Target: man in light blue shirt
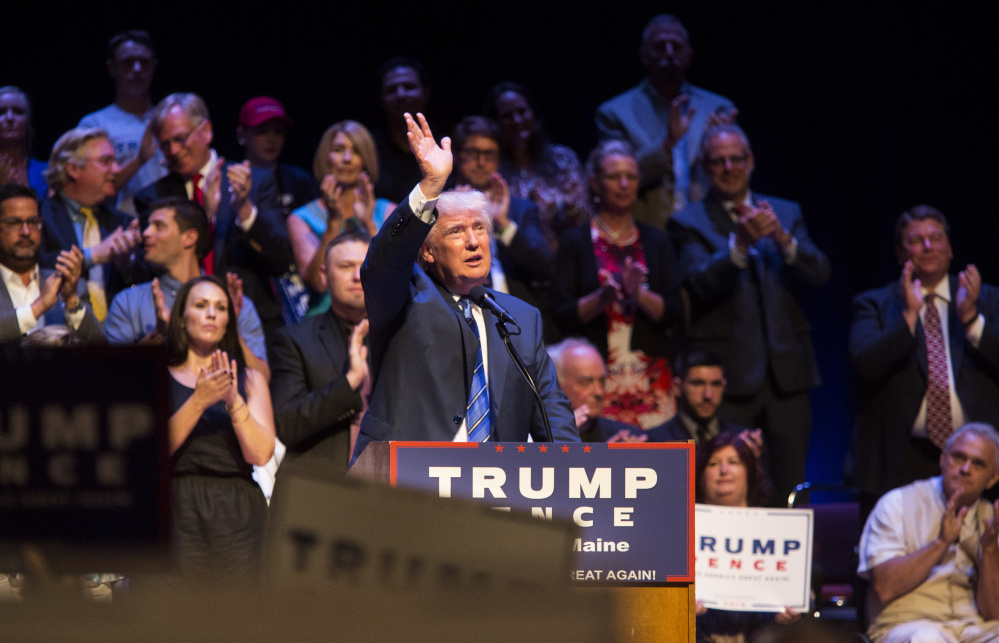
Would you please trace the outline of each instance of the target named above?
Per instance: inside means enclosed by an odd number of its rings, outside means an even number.
[[[201,275],[200,262],[208,250],[208,223],[204,210],[194,202],[179,198],[167,198],[153,205],[147,228],[143,232],[145,258],[148,263],[163,270],[162,274],[150,283],[145,283],[120,292],[111,303],[106,324],[107,340],[113,345],[153,345],[162,343],[175,297],[181,286],[189,280]],[[263,330],[256,308],[249,298],[242,296],[241,282],[231,273],[226,279],[236,310],[240,341],[248,366],[261,371],[269,378],[270,372],[266,359],[266,348]]]

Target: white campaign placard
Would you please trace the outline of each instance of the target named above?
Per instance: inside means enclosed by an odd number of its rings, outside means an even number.
[[[706,608],[736,611],[778,612],[787,607],[799,612],[809,607],[813,530],[813,512],[809,509],[742,508],[697,504],[695,508],[695,556],[696,598],[703,601]]]

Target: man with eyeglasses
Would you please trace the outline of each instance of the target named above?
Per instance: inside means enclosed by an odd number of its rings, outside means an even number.
[[[117,207],[128,214],[136,214],[132,196],[142,188],[154,182],[166,174],[154,139],[147,127],[152,114],[152,104],[150,90],[157,64],[153,39],[147,31],[129,30],[114,35],[108,44],[106,65],[107,71],[115,86],[115,99],[113,103],[82,118],[78,127],[103,129],[107,132],[120,168],[115,181],[117,189]]]
[[[82,271],[83,254],[76,246],[59,254],[54,270],[40,269],[38,264],[43,222],[39,214],[37,196],[31,188],[11,183],[0,187],[0,344],[19,342],[24,335],[50,324],[66,324],[75,331],[80,340],[86,343],[104,343],[104,336],[94,315],[78,294],[77,287]],[[61,298],[62,306],[56,305]]]
[[[711,350],[725,362],[727,385],[719,417],[738,425],[762,428],[764,439],[770,448],[769,469],[772,473],[776,499],[786,494],[804,479],[811,424],[809,391],[821,385],[808,323],[796,297],[802,288],[819,288],[829,278],[829,259],[811,242],[798,203],[754,193],[749,188],[755,161],[746,134],[737,125],[721,124],[704,131],[701,160],[712,185],[708,196],[671,217],[668,226],[677,244],[691,306],[691,326],[688,339],[688,348]]]
[[[273,174],[263,168],[251,168],[249,162],[238,164],[225,162],[212,147],[213,129],[206,104],[200,96],[190,93],[175,93],[164,98],[155,108],[150,127],[167,161],[170,174],[141,190],[134,198],[145,230],[152,203],[170,197],[186,198],[203,206],[209,218],[210,251],[201,264],[205,273],[221,275],[231,271],[241,280],[245,293],[256,305],[268,339],[283,324],[281,307],[270,284],[270,278],[283,276],[294,262]]]
[[[62,135],[53,148],[46,174],[49,187],[56,195],[41,202],[41,216],[46,223],[42,231],[41,264],[43,268],[55,268],[60,253],[75,246],[83,250],[83,276],[93,312],[99,322],[105,321],[108,305],[115,294],[127,286],[147,280],[151,277],[142,262],[135,259],[133,252],[142,239],[137,219],[105,205],[115,197],[117,175],[119,170],[107,132],[96,128],[75,128]]]
[[[491,263],[490,284],[493,289],[512,295],[534,305],[542,314],[546,342],[558,341],[554,321],[550,318],[549,285],[553,270],[553,258],[540,226],[540,217],[537,205],[529,200],[511,197],[507,183],[499,173],[499,127],[493,120],[480,116],[470,116],[462,120],[456,128],[453,140],[453,149],[457,150],[456,179],[457,190],[474,189],[484,193],[492,206],[493,234],[491,250],[499,260]]]
[[[950,273],[953,254],[949,239],[950,225],[942,212],[928,205],[917,205],[898,216],[895,229],[895,252],[901,269],[899,278],[882,287],[861,293],[854,299],[849,341],[849,353],[857,395],[857,415],[846,470],[846,481],[859,489],[862,510],[869,510],[879,496],[894,488],[938,474],[941,451],[951,431],[969,421],[999,423],[999,289],[984,283],[978,270],[972,263],[956,274]]]

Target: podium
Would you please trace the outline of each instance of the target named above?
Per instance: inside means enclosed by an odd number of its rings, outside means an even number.
[[[603,593],[615,603],[617,639],[633,641],[694,641],[693,490],[694,460],[692,443],[530,443],[372,442],[360,456],[348,475],[383,481],[393,486],[419,489],[443,497],[470,498],[500,511],[526,511],[536,518],[572,520],[579,530],[572,547],[576,565],[571,574],[577,593]]]

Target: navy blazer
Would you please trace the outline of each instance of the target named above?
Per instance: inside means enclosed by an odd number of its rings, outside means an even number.
[[[914,472],[905,471],[906,453],[911,448],[910,435],[927,388],[928,372],[926,348],[922,322],[917,321],[915,334],[911,333],[903,317],[904,302],[899,282],[893,282],[884,287],[860,293],[854,300],[849,342],[849,356],[854,376],[858,413],[846,468],[846,482],[863,491],[879,495],[913,481]],[[987,422],[999,427],[999,289],[988,285],[982,286],[977,304],[986,321],[978,349],[968,343],[956,310],[957,276],[950,276],[951,299],[948,316],[948,336],[955,387],[967,420]]]
[[[238,226],[227,197],[229,184],[223,168],[220,190],[221,198],[215,220],[214,265],[217,276],[230,271],[235,273],[244,281],[244,292],[255,304],[267,332],[282,324],[281,309],[268,279],[286,274],[293,261],[289,237],[282,218],[282,211],[273,173],[266,169],[252,168],[252,184],[249,197],[257,209],[257,217],[248,231],[244,231]],[[133,198],[143,230],[147,224],[151,207],[157,200],[169,197],[188,198],[184,179],[179,175],[171,173],[139,191]]]
[[[763,239],[751,249],[748,268],[740,269],[730,260],[729,236],[736,231],[736,225],[719,200],[713,193],[703,200],[692,204],[668,220],[668,228],[676,241],[691,306],[691,325],[688,337],[690,348],[706,348],[725,359],[726,396],[754,396],[763,387],[769,367],[773,371],[778,391],[789,394],[808,391],[821,385],[811,338],[811,328],[798,302],[797,293],[801,287],[818,287],[827,281],[830,271],[828,259],[810,239],[798,204],[782,199],[753,194],[753,201],[768,200],[781,225],[797,239],[798,247],[795,263],[787,265],[777,244],[771,239]]]
[[[54,269],[59,253],[76,245],[82,249],[78,241],[68,207],[59,195],[41,201],[40,215],[44,221],[40,251],[39,265],[44,268]],[[139,259],[129,262],[125,267],[120,269],[112,262],[104,264],[104,277],[107,300],[109,305],[115,294],[129,286],[151,280],[153,275],[144,262]],[[126,229],[134,219],[131,215],[100,205],[93,208],[102,240],[119,227]],[[89,271],[85,270],[81,278],[81,292],[85,291]]]
[[[370,407],[363,418],[354,457],[372,440],[452,440],[464,418],[479,344],[450,293],[415,263],[420,248],[432,226],[417,218],[405,201],[391,214],[372,241],[360,272],[370,324],[369,343],[373,385]],[[488,374],[493,441],[525,441],[530,433],[536,441],[545,439],[542,421],[532,392],[506,351],[489,312],[484,310],[488,353]],[[520,322],[522,332],[510,339],[534,378],[547,410],[555,441],[578,441],[573,412],[557,381],[555,369],[543,346],[540,314],[535,308],[507,294],[493,293],[497,300]]]

